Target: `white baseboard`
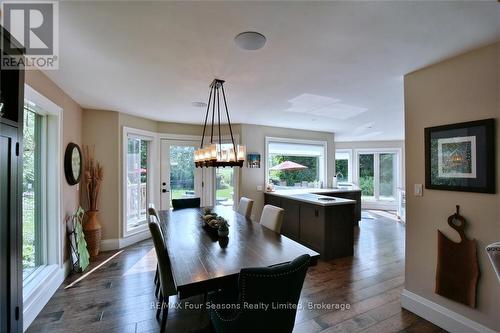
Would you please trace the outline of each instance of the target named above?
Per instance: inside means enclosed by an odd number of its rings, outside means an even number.
[[[102,240],[100,246],[100,250],[103,251],[117,250],[134,244],[143,240],[147,239],[151,237],[150,230],[145,230],[129,236],[124,238],[114,239],[110,239]]]
[[[464,316],[453,311],[427,299],[405,289],[404,289],[401,295],[401,306],[406,309],[444,329],[452,333],[471,333],[475,332],[480,333],[497,333],[493,330]]]
[[[25,331],[48,302],[63,282],[69,271],[70,265],[68,260],[62,265],[64,266],[53,265],[54,267],[43,278],[36,282],[37,286],[32,289],[31,294],[26,297],[23,302],[23,331]]]
[[[107,251],[119,249],[119,239],[104,239],[106,240],[101,240],[100,245],[100,251]]]

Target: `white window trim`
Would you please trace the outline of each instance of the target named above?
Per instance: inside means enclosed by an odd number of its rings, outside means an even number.
[[[354,149],[353,168],[353,183],[359,186],[359,155],[365,153],[372,153],[376,154],[387,153],[395,153],[396,155],[397,162],[396,162],[398,166],[396,170],[396,191],[394,196],[394,200],[390,201],[386,200],[365,199],[364,200],[362,196],[362,202],[363,208],[370,209],[385,209],[396,210],[398,202],[397,197],[398,197],[397,190],[401,187],[403,171],[402,158],[402,148],[361,148],[359,149]],[[379,168],[379,164],[374,161],[374,168]],[[378,182],[378,180],[374,178],[374,182]]]
[[[36,276],[30,276],[23,288],[23,322],[24,330],[28,327],[52,296],[64,279],[63,252],[62,248],[63,238],[66,233],[65,227],[61,231],[61,222],[64,215],[61,198],[63,180],[62,165],[63,144],[62,140],[63,134],[63,109],[28,85],[25,84],[25,98],[34,103],[41,109],[38,113],[46,117],[42,130],[46,133],[43,137],[46,142],[41,146],[45,150],[41,157],[45,158],[41,161],[42,169],[42,186],[43,190],[42,199],[42,213],[48,222],[44,226],[43,235],[45,244],[44,251],[44,260],[46,264],[35,271]],[[47,161],[53,161],[51,168],[47,168]]]
[[[351,149],[337,148],[339,149],[335,149],[334,166],[336,165],[336,156],[337,152],[340,153],[346,153],[349,155],[348,166],[348,182],[351,183],[353,182],[353,150]],[[337,170],[335,168],[335,175],[337,174]]]
[[[313,140],[301,139],[287,138],[275,137],[265,136],[265,154],[263,163],[265,168],[265,184],[269,184],[269,168],[268,161],[269,143],[272,142],[293,143],[300,144],[319,145],[323,146],[324,150],[323,155],[323,164],[319,174],[321,174],[319,179],[322,183],[323,187],[327,187],[327,164],[328,160],[327,147],[327,141]]]
[[[122,200],[122,221],[121,225],[122,229],[122,237],[125,238],[133,236],[138,234],[147,232],[148,228],[147,222],[134,228],[128,229],[127,223],[127,169],[128,138],[136,138],[149,141],[150,142],[148,158],[148,165],[150,173],[148,175],[148,204],[152,203],[157,207],[159,203],[159,196],[158,196],[160,188],[159,175],[159,153],[159,141],[157,133],[128,127],[123,127],[123,132],[122,143],[123,147],[122,154],[122,188],[121,192]]]

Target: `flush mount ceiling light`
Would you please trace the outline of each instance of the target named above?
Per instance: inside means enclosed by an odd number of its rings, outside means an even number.
[[[223,85],[225,81],[218,79],[214,79],[210,86],[210,93],[208,101],[200,147],[194,153],[195,167],[232,167],[237,166],[242,167],[245,160],[246,151],[246,147],[242,145],[236,145],[234,140],[225,93]],[[221,132],[221,97],[220,91],[222,94],[222,99],[231,138],[231,147],[227,148],[223,146]],[[211,113],[211,122],[208,127],[210,131],[210,142],[204,145],[205,133],[208,138],[207,125]],[[217,130],[218,132],[218,141],[217,138]],[[214,132],[214,125],[216,127]]]
[[[266,37],[260,33],[251,31],[246,31],[248,32],[243,32],[237,35],[234,39],[235,43],[239,47],[246,50],[256,50],[260,49],[265,46],[266,41]]]

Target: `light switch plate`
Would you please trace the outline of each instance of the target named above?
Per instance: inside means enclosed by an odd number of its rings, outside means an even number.
[[[415,184],[414,187],[414,195],[417,196],[423,196],[423,185],[421,184]]]
[[[263,187],[262,186],[258,186],[256,187],[257,191],[262,191],[263,189]]]

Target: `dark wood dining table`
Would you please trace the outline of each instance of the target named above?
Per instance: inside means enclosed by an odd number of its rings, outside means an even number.
[[[211,231],[204,227],[201,216],[203,208],[190,208],[178,210],[169,210],[159,211],[160,223],[162,229],[179,298],[184,298],[205,293],[212,290],[223,289],[234,284],[237,280],[240,269],[248,267],[266,267],[288,262],[303,254],[309,254],[311,258],[311,265],[315,265],[319,257],[318,253],[245,217],[232,210],[232,207],[217,206],[212,209],[219,215],[227,219],[230,225],[228,238],[219,238],[216,232]]]

